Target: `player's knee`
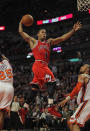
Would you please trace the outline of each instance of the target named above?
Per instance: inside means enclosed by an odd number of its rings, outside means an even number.
[[[31,86],[27,94],[26,101],[27,104],[29,104],[29,103],[34,101],[38,92],[38,87],[35,85],[31,85]]]
[[[39,86],[35,84],[31,84],[31,90],[36,91],[40,90],[39,89]]]
[[[67,126],[70,128],[68,129],[72,129],[73,125],[74,124],[70,123],[69,119],[67,122]]]

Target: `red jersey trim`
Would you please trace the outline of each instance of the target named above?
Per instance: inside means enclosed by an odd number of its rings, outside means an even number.
[[[76,120],[73,122],[70,121],[67,123],[72,124],[76,124],[80,127],[84,127],[85,126],[77,122],[77,120]]]
[[[3,111],[9,112],[9,110],[5,108],[0,108],[0,110],[5,110]]]
[[[48,63],[42,60],[35,60],[35,62],[38,62],[39,61],[43,63],[48,65]]]
[[[85,107],[88,101],[85,101],[79,110],[76,115],[76,117],[77,119],[80,115],[82,111]]]

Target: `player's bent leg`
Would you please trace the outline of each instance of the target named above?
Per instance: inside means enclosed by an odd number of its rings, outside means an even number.
[[[35,99],[38,92],[38,86],[33,84],[32,84],[29,91],[28,91],[26,99],[26,103],[29,104],[30,102],[34,102]]]
[[[0,130],[2,130],[4,123],[4,121],[5,111],[1,110],[0,111]]]
[[[58,111],[58,108],[54,106],[53,105],[53,96],[55,92],[56,88],[56,82],[54,81],[55,82],[50,82],[46,83],[48,88],[48,96],[49,94],[48,103],[48,112],[52,115],[59,118],[61,117],[61,115]]]
[[[68,120],[67,124],[70,130],[71,131],[80,131],[80,129],[78,125],[76,124],[70,123]]]
[[[69,127],[70,131],[73,131],[73,124],[68,121],[67,122],[67,126]]]
[[[48,88],[48,94],[49,96],[48,100],[48,104],[51,105],[53,104],[53,98],[56,88],[56,82],[50,82],[46,83],[46,84]]]

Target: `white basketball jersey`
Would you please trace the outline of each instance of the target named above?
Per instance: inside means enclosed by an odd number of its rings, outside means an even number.
[[[86,86],[83,86],[80,90],[78,94],[77,103],[79,104],[84,101],[90,100],[90,76],[87,74],[82,74],[89,78],[89,81]]]
[[[0,83],[1,81],[6,82],[4,81],[12,83],[13,81],[13,77],[12,68],[8,61],[6,60],[2,60],[4,61],[0,62]]]

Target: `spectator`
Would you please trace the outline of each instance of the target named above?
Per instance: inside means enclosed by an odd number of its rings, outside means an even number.
[[[19,130],[17,129],[22,128],[22,123],[21,125],[20,119],[18,113],[20,109],[20,106],[18,101],[18,97],[16,96],[14,96],[14,99],[11,105],[10,116],[10,121],[11,129],[14,129]]]

